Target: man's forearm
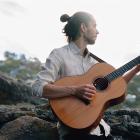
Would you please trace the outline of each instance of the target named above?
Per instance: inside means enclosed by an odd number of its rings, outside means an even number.
[[[49,99],[53,98],[57,98],[62,97],[73,95],[75,91],[73,90],[75,90],[74,87],[70,86],[56,86],[52,84],[47,84],[49,85],[45,85],[43,89],[43,93],[42,96]]]
[[[130,83],[129,82],[136,74],[137,73],[139,72],[139,69],[136,67],[133,69],[125,75],[122,77],[125,79],[126,83]]]

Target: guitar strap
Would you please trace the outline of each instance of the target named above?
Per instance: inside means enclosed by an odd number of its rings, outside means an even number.
[[[95,55],[90,52],[90,56],[96,60],[101,63],[107,63],[105,61]]]

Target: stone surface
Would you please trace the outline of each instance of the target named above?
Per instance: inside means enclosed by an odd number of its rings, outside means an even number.
[[[56,125],[53,125],[55,124],[43,120],[36,117],[27,116],[23,116],[16,119],[5,124],[0,130],[1,139],[14,140],[47,140],[45,139],[52,140],[58,140],[58,135]]]

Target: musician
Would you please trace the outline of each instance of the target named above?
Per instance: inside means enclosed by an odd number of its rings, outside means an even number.
[[[89,45],[94,44],[99,33],[96,26],[96,22],[94,18],[91,14],[84,12],[76,12],[74,15],[70,16],[66,14],[62,15],[60,19],[62,22],[66,22],[66,25],[64,27],[63,32],[66,36],[68,40],[68,44],[60,48],[54,49],[53,49],[49,56],[46,60],[45,66],[45,70],[39,72],[35,81],[32,86],[33,88],[33,93],[34,95],[50,99],[54,98],[58,98],[72,95],[78,97],[86,99],[90,101],[96,94],[96,88],[91,84],[86,84],[75,86],[77,85],[69,86],[57,86],[52,83],[55,82],[55,81],[66,76],[70,76],[79,75],[83,74],[88,71],[89,68],[97,63],[98,63],[98,61],[92,58],[89,54],[90,54],[87,48],[88,43]],[[59,121],[58,126],[58,130],[60,137],[61,140],[102,140],[100,139],[106,140],[113,139],[110,135],[110,126],[102,119],[101,118],[100,124],[89,132],[87,133],[82,133],[74,131],[75,132],[74,134],[72,128],[70,128],[66,126]],[[128,83],[133,77],[140,69],[140,66],[137,66],[129,72],[124,77],[125,81]]]

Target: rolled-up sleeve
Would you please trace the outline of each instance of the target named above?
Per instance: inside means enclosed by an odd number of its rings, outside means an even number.
[[[32,85],[32,90],[33,96],[40,96],[41,98],[43,91],[43,87],[49,83],[51,83],[57,80],[58,78],[59,80],[60,75],[61,61],[60,56],[58,54],[56,49],[54,49],[50,54],[48,58],[46,60],[45,66],[43,70],[38,73],[36,78]]]

